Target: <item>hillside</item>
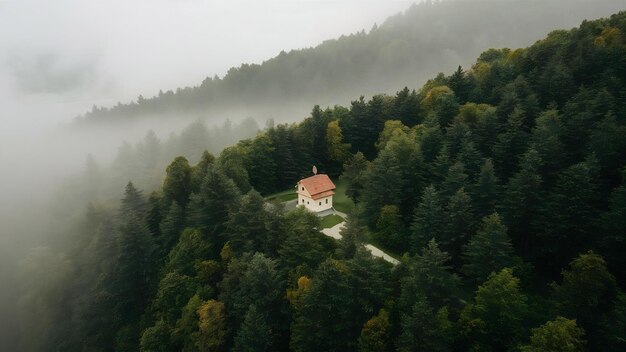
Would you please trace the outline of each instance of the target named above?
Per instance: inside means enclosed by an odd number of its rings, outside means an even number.
[[[624,231],[626,215],[626,11],[604,19],[583,22],[577,29],[554,31],[533,45],[522,49],[490,49],[482,53],[470,68],[437,75],[416,92],[404,88],[394,95],[378,95],[326,110],[314,106],[310,116],[300,123],[271,126],[254,138],[243,140],[214,156],[206,152],[195,166],[180,155],[167,167],[163,185],[148,196],[129,182],[118,205],[90,204],[83,219],[51,239],[48,246],[36,248],[22,263],[20,315],[25,350],[154,351],[517,351],[622,351],[626,349],[626,272]],[[312,165],[347,184],[346,193],[356,205],[338,242],[321,235],[319,217],[302,209],[284,213],[280,206],[268,207],[262,195],[291,188],[300,177],[308,174]],[[361,246],[370,240],[403,258],[397,267],[372,258]]]
[[[216,118],[225,115],[235,118],[251,116],[261,121],[272,117],[280,121],[293,121],[305,115],[309,106],[314,103],[323,106],[348,103],[355,96],[391,93],[403,86],[417,88],[437,72],[454,70],[458,65],[468,66],[482,50],[492,47],[513,47],[526,46],[553,29],[573,27],[585,18],[598,18],[624,9],[623,0],[535,0],[525,1],[503,0],[448,0],[420,3],[370,29],[324,42],[317,47],[284,52],[260,64],[245,64],[231,68],[224,77],[206,77],[199,86],[162,91],[155,97],[139,97],[136,101],[109,107],[96,107],[79,118],[80,121],[117,121],[125,119],[159,115],[178,116],[171,112],[203,115]]]

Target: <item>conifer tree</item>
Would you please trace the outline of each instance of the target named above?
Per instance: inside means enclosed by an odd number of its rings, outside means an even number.
[[[157,244],[159,247],[159,252],[161,257],[167,254],[174,245],[178,242],[180,234],[184,228],[185,220],[183,210],[176,201],[173,201],[170,206],[168,211],[160,226],[160,235],[158,238]]]
[[[555,320],[549,321],[539,327],[532,330],[532,334],[530,338],[530,344],[521,347],[521,352],[586,352],[584,336],[584,330],[578,327],[575,320],[568,319],[558,316]]]
[[[263,315],[257,311],[255,304],[251,304],[239,329],[235,337],[234,342],[233,351],[240,352],[258,352],[269,351],[272,344],[272,335],[270,327],[267,324]]]
[[[445,210],[445,223],[442,235],[440,239],[440,244],[445,251],[449,253],[452,259],[453,267],[460,268],[460,259],[463,245],[469,240],[470,234],[474,228],[474,216],[472,206],[472,200],[462,187],[451,197]]]
[[[169,208],[169,207],[173,201],[177,202],[181,208],[185,209],[189,200],[192,189],[191,178],[192,170],[186,158],[179,156],[166,168],[166,176],[163,185],[163,196],[165,208]]]
[[[496,273],[492,273],[484,284],[478,287],[473,304],[468,304],[461,313],[460,322],[463,331],[473,342],[472,349],[479,350],[503,351],[513,347],[524,337],[523,321],[528,313],[527,296],[519,289],[519,280],[512,273],[511,269],[506,268]]]
[[[510,239],[507,234],[507,228],[502,223],[499,214],[495,213],[484,218],[480,227],[475,236],[471,238],[466,248],[465,246],[463,271],[470,279],[476,283],[484,282],[492,272],[497,272],[506,267],[511,267],[516,263]]]
[[[225,241],[224,234],[225,227],[229,214],[229,210],[234,208],[239,203],[240,197],[239,191],[233,182],[228,178],[217,167],[210,167],[204,180],[199,193],[193,195],[188,214],[188,223],[194,227],[198,228],[204,235],[210,238],[215,249],[220,249]]]
[[[481,169],[481,171],[477,181],[473,188],[472,199],[474,203],[473,207],[475,211],[477,218],[481,218],[494,212],[496,207],[496,201],[498,197],[500,189],[499,185],[499,181],[495,173],[491,159],[486,159]]]
[[[354,202],[358,201],[365,185],[366,172],[369,166],[369,163],[361,152],[357,152],[352,158],[343,165],[343,172],[339,179],[347,183],[346,191],[346,195],[351,198]]]
[[[521,157],[520,166],[520,171],[511,178],[506,187],[505,196],[503,200],[502,211],[505,222],[511,233],[511,238],[514,245],[522,254],[527,256],[531,248],[535,243],[535,239],[537,230],[537,220],[540,213],[543,197],[541,186],[543,181],[538,172],[541,165],[541,160],[537,152],[531,148]]]
[[[236,253],[242,253],[248,251],[262,251],[265,247],[265,243],[267,240],[268,232],[266,228],[266,221],[267,217],[265,209],[265,201],[261,195],[253,190],[242,197],[239,207],[230,213],[226,226],[226,230],[231,248]]]
[[[414,304],[409,311],[401,313],[401,332],[396,343],[397,350],[403,352],[449,351],[452,346],[452,342],[449,337],[449,331],[452,327],[447,315],[445,308],[435,313],[425,297],[421,296]]]
[[[435,187],[431,185],[425,189],[421,201],[415,211],[413,217],[413,222],[411,226],[411,249],[413,253],[418,252],[432,239],[440,239],[443,231],[443,225],[442,221],[444,217],[444,212],[441,203],[440,197]]]
[[[516,164],[517,160],[515,156],[521,155],[527,149],[529,137],[523,126],[526,120],[526,113],[517,106],[508,118],[506,130],[498,136],[498,140],[494,147],[494,162],[502,177],[506,179],[516,171]]]

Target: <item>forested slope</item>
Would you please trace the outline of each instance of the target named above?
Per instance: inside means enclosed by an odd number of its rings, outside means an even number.
[[[485,48],[506,46],[513,47],[529,45],[553,29],[574,27],[583,19],[603,17],[625,8],[622,0],[446,0],[422,2],[370,29],[324,42],[316,47],[284,52],[260,64],[245,64],[232,68],[222,77],[208,77],[198,86],[162,91],[155,97],[140,96],[136,101],[109,107],[96,107],[82,116],[81,121],[123,121],[131,118],[164,116],[175,117],[181,114],[205,114],[209,116],[228,116],[253,117],[261,121],[268,118],[292,121],[301,117],[313,103],[323,106],[347,103],[356,96],[392,92],[403,86],[417,88],[427,79],[438,72],[451,70],[459,65],[468,66]],[[204,47],[211,43],[197,43]]]
[[[23,262],[21,275],[26,278],[20,303],[24,342],[28,350],[152,351],[276,351],[444,351],[457,350],[506,351],[623,351],[626,347],[625,243],[626,215],[626,12],[605,19],[584,22],[578,29],[554,32],[526,49],[493,49],[483,52],[470,70],[437,75],[418,92],[404,89],[393,95],[354,100],[349,107],[313,108],[311,116],[298,124],[271,126],[257,136],[225,149],[217,158],[206,152],[197,166],[178,156],[168,166],[162,188],[146,196],[129,182],[118,209],[92,203],[83,220],[47,248],[37,248]],[[349,184],[347,193],[358,204],[338,242],[319,234],[319,218],[301,209],[285,213],[279,205],[267,206],[261,194],[292,188],[297,179],[308,174],[312,164]],[[366,238],[403,257],[397,267],[373,258],[360,245]]]

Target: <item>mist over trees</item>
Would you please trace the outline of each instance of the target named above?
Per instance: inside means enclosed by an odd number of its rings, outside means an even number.
[[[436,75],[418,91],[403,88],[395,94],[354,99],[349,106],[313,107],[309,117],[298,123],[270,125],[255,137],[242,140],[218,153],[201,152],[202,138],[175,138],[198,157],[195,161],[174,154],[162,172],[162,182],[157,188],[137,187],[133,179],[114,191],[120,202],[88,204],[78,219],[21,262],[19,316],[25,350],[160,351],[285,350],[302,351],[414,351],[421,350],[624,351],[626,312],[623,217],[626,204],[626,11],[604,19],[583,22],[577,29],[556,31],[525,49],[488,49],[471,66]],[[357,203],[338,242],[320,234],[320,218],[301,208],[286,213],[280,204],[267,204],[263,196],[291,188],[299,178],[310,173],[311,164],[347,184],[347,195]],[[154,159],[153,153],[141,153],[153,138],[148,136],[125,165],[127,173]],[[401,260],[396,266],[372,257],[360,242],[370,240]],[[82,176],[90,184],[95,171]],[[150,173],[136,172],[139,179]]]
[[[163,90],[153,97],[139,95],[135,101],[109,106],[95,106],[77,120],[88,122],[117,121],[177,112],[233,111],[243,116],[253,116],[260,121],[270,118],[286,121],[298,121],[313,103],[323,106],[347,103],[357,95],[370,96],[381,93],[391,94],[401,87],[419,88],[427,79],[439,72],[449,72],[459,65],[468,66],[486,47],[525,47],[552,30],[577,26],[584,18],[596,18],[609,15],[623,9],[622,0],[531,0],[527,1],[505,0],[447,0],[420,2],[368,30],[329,40],[313,48],[285,51],[260,64],[253,63],[231,68],[223,77],[207,77],[197,86]]]

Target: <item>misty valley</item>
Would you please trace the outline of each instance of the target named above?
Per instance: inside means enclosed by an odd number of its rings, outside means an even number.
[[[42,18],[42,28],[62,14],[134,9],[118,16],[120,29],[138,31],[147,39],[121,60],[114,56],[121,48],[105,41],[97,50],[79,40],[78,28],[53,27],[38,45],[68,41],[60,60],[50,54],[39,61],[9,56],[29,46],[18,40],[20,26],[9,18],[25,18],[37,5],[0,4],[0,21],[16,32],[0,35],[0,47],[8,52],[0,68],[1,123],[0,154],[0,351],[311,351],[572,351],[626,351],[626,2],[614,0],[452,0],[404,2],[325,1],[236,3],[198,1],[87,5],[68,0]],[[87,62],[114,76],[123,65],[149,66],[156,78],[164,71],[193,72],[201,84],[165,89],[148,80],[152,90],[128,96],[118,82],[103,80]],[[262,49],[246,46],[246,35],[256,30],[278,35],[274,56],[236,66],[229,60],[221,76],[205,72],[209,64],[191,57],[209,47],[217,62],[235,44],[250,52]],[[317,30],[316,18],[343,20],[357,27],[349,35],[336,23],[334,39],[295,45],[292,37]],[[139,49],[158,47],[158,38],[149,38],[139,24],[165,25],[170,18],[172,38],[163,35],[159,71]],[[167,66],[169,50],[187,50],[189,65]],[[77,64],[79,47],[99,53],[99,59]],[[212,27],[209,15],[243,28]],[[107,26],[95,21],[84,29],[96,33]],[[202,37],[215,34],[224,38],[206,44]],[[374,17],[368,31],[358,27]]]

